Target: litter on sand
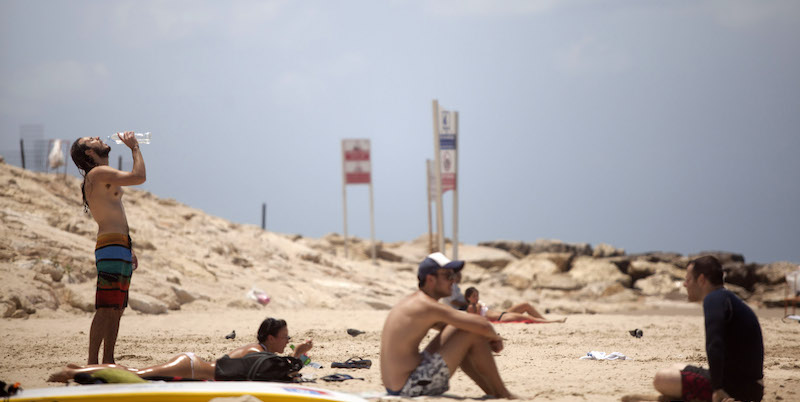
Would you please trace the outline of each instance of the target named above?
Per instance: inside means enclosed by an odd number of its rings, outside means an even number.
[[[614,352],[607,354],[604,352],[596,351],[592,351],[583,356],[579,359],[592,360],[632,360],[632,359],[618,352]]]

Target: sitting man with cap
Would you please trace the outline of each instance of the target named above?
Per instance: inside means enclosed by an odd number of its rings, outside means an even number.
[[[430,255],[420,264],[418,270],[419,290],[404,298],[389,312],[382,331],[380,360],[382,381],[389,394],[410,397],[425,395],[440,395],[449,389],[449,379],[459,367],[488,395],[504,398],[513,398],[503,383],[494,360],[493,352],[499,352],[503,349],[502,338],[494,330],[491,323],[479,316],[462,312],[438,302],[440,298],[450,295],[455,274],[463,268],[464,261],[452,261],[439,252]],[[420,353],[419,348],[422,340],[432,328],[441,331]]]

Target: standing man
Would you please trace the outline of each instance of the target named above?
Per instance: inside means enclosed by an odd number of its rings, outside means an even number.
[[[486,394],[507,399],[513,397],[505,387],[499,373],[492,353],[503,350],[502,338],[494,330],[490,322],[482,317],[465,313],[437,301],[441,298],[450,295],[455,274],[463,268],[464,261],[451,261],[441,253],[430,254],[418,267],[419,290],[403,299],[389,312],[382,331],[380,362],[382,380],[388,394],[409,397],[424,395],[440,395],[449,389],[449,378],[460,367]],[[441,331],[420,354],[419,345],[431,328]]]
[[[121,171],[108,166],[109,146],[96,137],[83,137],[75,141],[71,148],[71,156],[75,164],[82,172],[84,180],[81,186],[85,211],[89,211],[98,225],[98,232],[95,253],[98,276],[95,301],[96,312],[90,328],[89,351],[88,364],[98,364],[99,345],[103,344],[103,364],[114,364],[114,349],[118,333],[120,320],[128,301],[128,291],[133,270],[138,266],[138,261],[133,251],[126,216],[122,202],[123,186],[139,185],[146,181],[145,167],[138,143],[132,132],[126,132],[121,136],[122,142],[132,150],[133,166],[130,172]]]
[[[723,270],[718,260],[712,256],[704,256],[689,262],[684,285],[687,289],[689,302],[702,302],[705,319],[706,348],[709,370],[689,365],[685,366],[677,365],[672,368],[659,370],[654,380],[654,387],[664,396],[686,400],[719,401],[733,400],[744,401],[761,401],[763,396],[763,360],[764,352],[762,334],[758,320],[753,311],[737,296],[723,287]]]

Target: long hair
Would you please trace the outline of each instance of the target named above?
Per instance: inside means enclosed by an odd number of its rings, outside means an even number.
[[[470,287],[468,288],[467,288],[464,294],[465,298],[466,299],[468,300],[471,295],[476,292],[478,292],[478,290],[474,287]]]
[[[268,335],[277,336],[278,332],[283,328],[287,326],[286,320],[271,318],[271,317],[264,320],[261,324],[258,330],[257,337],[258,341],[262,343],[266,341]]]
[[[86,154],[86,151],[90,148],[79,140],[81,140],[80,138],[72,144],[70,153],[73,161],[80,171],[83,178],[81,186],[82,195],[84,208],[84,212],[88,212],[89,210],[85,192],[86,176],[94,167],[98,166],[93,159],[93,158]]]

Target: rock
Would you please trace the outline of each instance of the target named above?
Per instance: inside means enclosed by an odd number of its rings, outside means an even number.
[[[658,262],[653,262],[646,260],[636,260],[631,262],[627,272],[634,281],[650,276],[654,274],[664,272],[670,274],[675,279],[684,279],[685,273],[670,263]]]
[[[95,302],[94,293],[90,294],[85,292],[76,292],[66,287],[57,291],[57,297],[61,302],[81,311],[89,313],[95,312]]]
[[[662,271],[641,279],[636,280],[633,287],[641,291],[641,294],[653,296],[661,296],[679,291],[682,284],[682,280],[677,280],[667,272]]]
[[[181,305],[193,302],[197,299],[194,295],[187,291],[181,288],[174,286],[171,287],[175,295],[178,303]]]
[[[481,267],[485,269],[502,269],[508,266],[512,261],[508,259],[495,259],[486,258],[482,259],[469,260],[469,262],[473,264]]]
[[[531,287],[537,289],[542,289],[566,291],[576,290],[581,289],[583,285],[568,274],[564,273],[557,273],[555,274],[545,274],[537,275],[533,280]]]
[[[528,255],[531,251],[530,247],[527,243],[520,241],[516,241],[499,240],[495,241],[479,242],[477,246],[491,247],[500,249],[508,252],[518,258],[522,258]]]
[[[792,263],[783,261],[784,262],[774,262],[763,266],[755,270],[755,275],[758,282],[773,285],[775,284],[786,283],[786,274],[796,270],[800,269],[800,266]]]
[[[724,284],[725,288],[737,295],[739,297],[744,300],[749,300],[752,295],[752,293],[748,291],[744,288],[743,287],[731,284]]]
[[[708,255],[713,256],[719,260],[720,264],[724,266],[730,263],[735,262],[740,262],[744,263],[745,261],[744,257],[740,254],[722,251],[702,251],[702,252],[689,256],[689,260],[691,260],[704,256]]]
[[[382,247],[376,247],[376,258],[382,260],[392,262],[403,262],[403,257],[397,254],[393,253],[393,252]],[[369,256],[371,259],[371,250],[369,250]]]
[[[763,292],[760,296],[760,301],[763,306],[768,307],[784,307],[785,303],[785,294],[783,290],[774,289],[770,289]]]
[[[15,305],[16,309],[21,310],[28,314],[35,314],[36,310],[28,301],[25,297],[21,297],[17,295],[13,295],[8,299]]]
[[[27,318],[29,314],[24,310],[20,309],[17,309],[11,314],[10,318],[15,319]]]
[[[591,300],[601,297],[606,297],[614,295],[621,292],[626,289],[623,285],[616,281],[598,281],[587,284],[579,291],[574,294],[574,297],[580,300],[593,299]]]
[[[302,260],[317,264],[320,264],[322,259],[322,255],[321,254],[317,252],[313,252],[309,251],[310,252],[304,252],[297,255],[297,257],[301,259]]]
[[[245,258],[236,256],[232,260],[232,264],[245,268],[249,268],[253,266],[253,265],[250,261]]]
[[[559,272],[556,264],[549,260],[536,257],[528,257],[515,261],[510,264],[503,270],[504,276],[504,285],[514,287],[515,289],[522,290],[529,288],[537,275],[552,274]]]
[[[129,296],[128,305],[134,310],[146,314],[164,314],[167,312],[168,306],[164,303],[150,296],[142,294],[138,294],[134,296]]]
[[[539,253],[533,254],[536,258],[541,259],[545,259],[550,261],[554,263],[557,267],[559,272],[566,272],[570,269],[574,254],[568,253],[554,253],[548,252],[546,253]]]
[[[671,263],[681,268],[685,268],[685,261],[688,261],[688,259],[682,256],[682,254],[671,252],[664,252],[657,251],[653,252],[649,252],[628,255],[635,260],[637,259],[641,259],[652,262],[662,262]]]
[[[17,308],[14,302],[8,301],[3,301],[0,305],[0,309],[2,309],[3,313],[3,318],[10,318],[17,309]]]
[[[581,256],[591,256],[593,252],[591,246],[587,243],[568,244],[559,240],[545,239],[537,239],[536,241],[530,244],[530,253],[541,253],[545,252],[564,253],[569,253]]]
[[[610,257],[621,256],[625,255],[625,249],[618,249],[610,245],[603,243],[601,243],[596,246],[592,252],[592,256],[596,258],[603,258]]]
[[[621,283],[627,287],[631,285],[631,277],[620,272],[616,265],[610,262],[602,260],[596,260],[590,257],[577,257],[573,263],[573,265],[568,274],[580,283],[586,285],[595,282],[611,282],[615,281]]]
[[[731,262],[723,266],[723,270],[725,273],[724,282],[736,285],[752,291],[754,285],[758,279],[755,271],[760,267],[756,264],[746,264],[742,262]]]
[[[178,277],[174,277],[168,277],[166,278],[167,282],[168,282],[179,285],[181,284],[180,280]]]

